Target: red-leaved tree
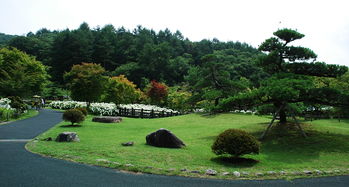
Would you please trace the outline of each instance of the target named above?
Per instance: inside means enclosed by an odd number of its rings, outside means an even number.
[[[164,102],[167,97],[168,93],[168,88],[164,83],[160,83],[154,80],[148,85],[147,93],[146,91],[148,97],[150,98],[150,102],[153,104],[160,104]]]

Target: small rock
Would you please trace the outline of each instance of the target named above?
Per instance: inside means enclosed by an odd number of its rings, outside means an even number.
[[[125,164],[126,167],[133,167],[135,165],[131,164]]]
[[[110,163],[110,161],[105,159],[96,159],[97,162],[101,162]]]
[[[319,175],[322,174],[322,171],[318,170],[314,170],[315,173]]]
[[[291,173],[294,175],[300,175],[301,173],[302,172],[298,172],[296,171]]]
[[[179,171],[185,172],[188,171],[188,170],[184,168]]]
[[[275,175],[277,173],[274,171],[268,171],[267,174],[270,175]]]
[[[147,169],[153,169],[155,167],[149,166],[144,167]]]
[[[63,132],[59,134],[56,139],[57,142],[79,142],[80,140],[77,134],[75,133],[77,132]]]
[[[200,171],[196,170],[192,170],[194,171],[190,171],[190,173],[200,173]]]
[[[49,137],[42,140],[46,141],[52,141],[53,140],[52,137]]]
[[[240,172],[236,171],[234,171],[233,174],[235,177],[240,177],[241,176]],[[245,173],[246,173],[246,172],[245,171]]]
[[[255,173],[256,176],[263,176],[265,174],[261,173]]]
[[[242,172],[241,174],[244,176],[249,176],[249,172]]]
[[[216,175],[217,173],[217,171],[211,169],[207,169],[209,170],[206,170],[206,174],[209,175]]]
[[[127,142],[120,144],[123,146],[133,146],[134,144],[134,142],[130,141],[132,142]]]
[[[166,171],[172,172],[176,170],[175,168],[170,168]]]
[[[280,171],[281,176],[282,175],[286,175],[288,173],[284,171]]]
[[[312,174],[312,171],[306,170],[304,170],[303,173],[308,175]]]
[[[116,162],[111,162],[116,165],[122,165],[120,163]]]
[[[231,173],[227,172],[223,172],[222,175],[225,176],[229,175]]]

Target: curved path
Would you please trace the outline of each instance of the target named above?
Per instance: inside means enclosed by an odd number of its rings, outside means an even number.
[[[318,187],[323,186],[349,186],[349,176],[332,177],[308,179],[299,179],[291,181],[279,180],[255,180],[251,181],[245,180],[219,180],[179,177],[143,174],[139,175],[125,173],[111,169],[81,164],[50,158],[43,157],[26,151],[24,147],[27,140],[35,137],[61,121],[61,113],[50,110],[42,110],[38,116],[29,119],[13,122],[9,124],[0,126],[0,186],[8,187],[13,186],[33,186],[38,187],[43,186],[47,187],[58,186],[72,186],[76,187],[83,186],[143,186],[201,186],[267,186],[314,186]]]

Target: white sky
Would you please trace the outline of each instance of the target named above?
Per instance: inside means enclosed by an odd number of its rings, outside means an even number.
[[[323,61],[332,64],[340,64],[349,66],[349,1],[345,0],[218,0],[93,0],[0,0],[0,33],[23,35],[31,31],[35,32],[41,28],[46,28],[51,30],[76,29],[84,21],[88,23],[91,28],[112,24],[117,28],[122,26],[132,30],[138,25],[158,31],[168,28],[173,32],[177,30],[181,31],[183,35],[193,41],[216,38],[222,41],[242,41],[256,47],[278,29],[286,27],[296,29],[307,36],[295,44],[308,47],[318,54],[318,61]]]

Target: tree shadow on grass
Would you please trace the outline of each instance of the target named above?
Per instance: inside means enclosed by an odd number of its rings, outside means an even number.
[[[230,166],[234,167],[243,168],[252,167],[258,163],[260,161],[249,158],[235,157],[227,157],[221,156],[219,157],[211,158],[211,161],[216,162],[214,163],[220,164],[226,166]]]
[[[311,125],[307,124],[302,124],[302,128],[303,128],[308,137],[304,138],[301,134],[296,126],[290,124],[285,126],[277,125],[273,125],[270,131],[267,135],[262,141],[261,153],[267,156],[265,160],[271,160],[280,162],[291,163],[299,163],[306,162],[319,159],[321,153],[338,153],[349,154],[349,135],[314,130]],[[258,137],[264,132],[262,131],[258,132],[255,132],[252,134]]]
[[[59,127],[65,128],[69,128],[82,127],[82,125],[73,125],[69,124],[71,125],[62,125]]]

